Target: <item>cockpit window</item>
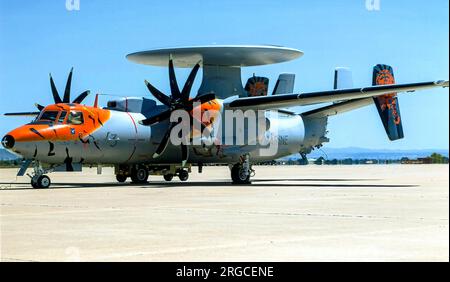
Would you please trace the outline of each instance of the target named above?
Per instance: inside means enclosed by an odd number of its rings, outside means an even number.
[[[82,112],[78,111],[71,111],[69,114],[67,122],[68,122],[68,124],[78,125],[83,124],[84,121]]]
[[[61,114],[58,119],[58,123],[63,123],[67,114],[67,111],[62,111]]]
[[[57,117],[59,112],[57,111],[46,111],[42,113],[39,119],[39,121],[49,121],[53,122],[55,121]]]

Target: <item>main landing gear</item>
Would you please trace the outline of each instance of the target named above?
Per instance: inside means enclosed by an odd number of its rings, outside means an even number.
[[[172,181],[176,175],[182,181],[187,181],[189,177],[190,169],[190,165],[186,167],[181,167],[177,164],[178,165],[150,165],[146,164],[132,165],[116,165],[115,168],[116,180],[121,183],[124,183],[130,176],[132,183],[139,184],[147,183],[149,175],[162,175],[165,181]]]
[[[241,162],[238,163],[231,166],[231,173],[232,183],[235,184],[251,184],[250,180],[251,176],[254,176],[254,170],[251,168],[248,155],[244,155],[246,156],[241,157]]]
[[[176,174],[170,173],[164,174],[163,176],[165,181],[172,181],[174,176],[176,176],[177,175],[179,177],[180,181],[187,181],[189,177],[189,173],[188,170],[184,169],[177,169],[175,173]]]
[[[147,181],[149,176],[149,172],[146,167],[142,166],[138,166],[134,168],[133,168],[131,172],[131,176],[130,177],[132,181],[132,183],[140,184],[148,182]]]

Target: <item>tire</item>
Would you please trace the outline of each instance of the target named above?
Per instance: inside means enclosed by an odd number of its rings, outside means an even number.
[[[125,182],[127,178],[128,177],[122,174],[117,174],[116,176],[116,180],[121,183]]]
[[[137,169],[133,169],[131,176],[131,179],[133,183],[146,183],[148,179],[149,174],[147,169],[144,167],[138,167]]]
[[[163,176],[165,181],[172,181],[172,180],[174,176],[173,174],[166,174]]]
[[[42,175],[38,177],[36,181],[31,180],[31,186],[32,184],[33,188],[49,188],[51,184],[50,178],[49,177],[45,175]]]
[[[184,170],[180,170],[179,172],[179,176],[178,174],[180,180],[183,181],[187,181],[189,177],[189,175],[188,171],[183,169]]]
[[[238,164],[236,164],[232,167],[231,172],[231,177],[234,185],[235,184],[250,184],[250,174],[246,175],[244,173],[242,165]]]

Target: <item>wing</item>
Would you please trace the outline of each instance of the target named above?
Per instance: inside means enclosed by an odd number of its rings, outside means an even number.
[[[225,100],[225,104],[228,108],[251,109],[270,109],[288,107],[307,105],[330,102],[340,102],[350,100],[374,97],[395,92],[413,92],[417,90],[423,90],[438,87],[449,87],[449,81],[438,80],[440,81],[423,82],[403,84],[381,85],[367,87],[361,88],[341,89],[325,91],[305,93],[295,94],[283,94],[271,96],[262,96],[254,97],[236,98],[228,102]]]

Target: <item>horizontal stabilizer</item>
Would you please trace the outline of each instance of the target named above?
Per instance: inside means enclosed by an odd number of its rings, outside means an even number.
[[[413,83],[386,85],[379,85],[360,88],[342,89],[296,94],[283,94],[267,96],[253,97],[246,97],[240,98],[234,97],[230,97],[229,100],[224,101],[225,106],[229,108],[248,109],[272,109],[316,104],[320,103],[335,102],[364,98],[375,97],[396,92],[411,92],[439,87],[449,87],[449,81],[438,80],[440,81],[434,81]]]
[[[359,108],[373,104],[372,98],[361,98],[363,99],[358,99],[341,102],[337,102],[331,105],[330,105],[312,110],[302,113],[302,116],[313,118],[318,118],[327,117],[343,113]]]

